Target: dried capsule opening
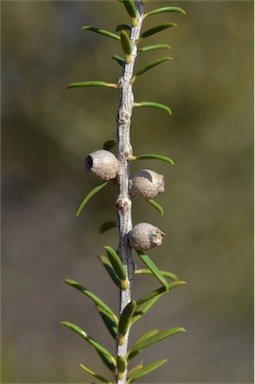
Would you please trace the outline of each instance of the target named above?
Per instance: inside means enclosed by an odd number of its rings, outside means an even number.
[[[85,159],[84,166],[87,171],[90,171],[93,166],[93,160],[91,156],[89,154]]]
[[[118,173],[118,165],[119,167],[118,161],[115,155],[109,151],[105,150],[98,150],[89,154],[85,159],[84,165],[86,170],[90,172],[95,177],[102,180],[111,180],[115,179]]]
[[[165,233],[158,229],[154,232],[156,233],[152,236],[152,240],[153,242],[156,246],[160,246],[162,244],[163,238],[165,235]]]
[[[144,178],[150,181],[151,182],[153,181],[151,173],[146,170],[141,170],[138,175],[140,176],[138,177]]]

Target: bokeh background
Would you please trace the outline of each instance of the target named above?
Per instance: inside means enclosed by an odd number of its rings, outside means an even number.
[[[67,383],[90,382],[90,377],[78,367],[80,362],[107,375],[95,351],[76,335],[58,324],[63,320],[75,322],[112,351],[113,343],[89,300],[63,283],[64,277],[77,280],[99,295],[117,311],[118,294],[97,259],[106,244],[116,247],[117,243],[116,229],[99,236],[98,228],[102,222],[115,219],[115,187],[107,187],[91,200],[79,218],[74,217],[76,206],[83,196],[98,183],[83,170],[83,160],[86,154],[101,147],[104,141],[114,137],[118,95],[115,90],[103,88],[65,90],[66,83],[76,81],[91,80],[118,81],[121,69],[111,58],[111,54],[122,54],[118,42],[80,29],[84,25],[94,25],[114,31],[116,24],[128,22],[128,16],[119,1],[2,1],[2,296],[2,383]],[[162,228],[167,234],[163,246],[150,254],[160,268],[175,272],[187,285],[162,298],[144,320],[133,328],[131,341],[146,328],[182,326],[188,330],[142,352],[144,362],[169,357],[169,363],[140,381],[151,383],[253,383],[253,1],[151,1],[146,4],[147,11],[159,6],[178,5],[186,9],[187,15],[167,14],[154,16],[147,20],[144,29],[163,21],[175,21],[179,26],[149,38],[146,43],[165,42],[174,47],[170,53],[174,60],[163,64],[140,77],[134,85],[136,101],[150,100],[168,104],[174,112],[171,117],[161,111],[142,108],[134,110],[131,135],[135,153],[161,153],[173,158],[176,165],[172,167],[154,160],[132,165],[132,172],[142,167],[151,168],[165,175],[166,191],[156,199],[166,209],[163,218],[150,206],[140,201],[134,201],[133,222],[147,221]],[[144,277],[136,280],[134,292],[135,297],[159,286],[150,277]],[[163,52],[152,52],[138,56],[137,67],[159,56]]]

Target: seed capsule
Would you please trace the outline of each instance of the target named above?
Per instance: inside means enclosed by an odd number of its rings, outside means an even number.
[[[92,173],[95,177],[105,181],[115,179],[118,173],[118,161],[116,157],[112,152],[105,150],[98,150],[91,153],[85,158],[85,169]]]
[[[136,172],[130,181],[130,192],[132,197],[136,197],[146,199],[151,199],[155,197],[160,193],[164,192],[164,176],[157,173],[151,170],[143,169]]]
[[[152,249],[156,246],[160,246],[162,243],[163,238],[165,234],[158,228],[148,223],[140,223],[136,225],[135,225],[132,230],[128,232],[128,238],[130,246],[135,249],[141,251],[146,251]]]

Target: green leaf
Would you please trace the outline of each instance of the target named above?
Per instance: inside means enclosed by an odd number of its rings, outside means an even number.
[[[164,211],[162,207],[153,199],[147,199],[146,201],[158,211],[162,216],[164,215]]]
[[[155,361],[146,365],[139,369],[131,375],[129,377],[127,384],[132,382],[145,375],[151,372],[156,369],[168,361],[165,359],[163,360]]]
[[[113,55],[112,58],[114,60],[121,66],[123,67],[125,64],[125,60],[121,57],[117,55]]]
[[[173,59],[170,57],[163,57],[151,62],[138,70],[135,74],[130,81],[131,84],[133,84],[137,77],[143,74],[152,68],[164,62]]]
[[[80,367],[84,370],[89,374],[98,380],[107,384],[112,384],[112,382],[106,378],[92,371],[82,364],[80,364]]]
[[[143,19],[144,19],[148,16],[150,16],[162,13],[169,12],[174,12],[183,14],[187,14],[186,13],[182,8],[178,7],[164,7],[162,8],[156,9],[149,12],[145,14],[144,13]]]
[[[178,333],[182,332],[186,332],[185,328],[177,327],[175,328],[170,328],[165,330],[159,331],[151,336],[150,336],[146,338],[141,341],[135,342],[127,354],[128,358],[128,360],[130,360],[135,356],[142,350],[166,338]]]
[[[99,259],[110,276],[112,280],[117,287],[120,287],[120,281],[113,268],[112,265],[107,257],[103,255],[98,255]]]
[[[156,50],[165,49],[171,49],[171,47],[167,44],[156,44],[154,45],[146,46],[139,48],[138,52],[147,52]]]
[[[134,28],[137,24],[136,15],[136,10],[135,5],[133,0],[120,0],[124,5],[128,13],[131,18],[132,22],[132,25]]]
[[[140,38],[145,38],[150,36],[154,34],[164,30],[170,27],[174,27],[178,26],[174,23],[169,22],[167,23],[161,24],[154,27],[148,30],[147,30],[140,35]]]
[[[129,303],[124,309],[120,317],[119,324],[119,333],[120,339],[125,336],[130,325],[130,322],[133,315],[135,311],[136,307],[136,302],[133,300],[129,302]]]
[[[125,358],[122,356],[117,356],[117,362],[118,374],[121,374],[125,372],[127,365]],[[119,377],[119,379],[121,378],[123,377]]]
[[[142,363],[140,363],[138,364],[131,369],[130,368],[127,374],[127,379],[136,372],[144,366]]]
[[[109,332],[114,339],[116,339],[117,333],[117,327],[115,322],[113,321],[111,316],[100,307],[96,305],[96,308],[106,327]]]
[[[62,325],[72,330],[82,337],[84,339],[91,345],[94,347],[99,354],[102,359],[103,357],[103,361],[108,363],[107,367],[113,370],[116,365],[116,362],[114,358],[109,351],[97,342],[92,338],[83,330],[78,326],[72,323],[64,321],[64,322],[59,323]]]
[[[96,27],[90,26],[85,26],[81,28],[83,29],[81,30],[88,30],[105,36],[120,41],[120,37],[117,35],[113,33],[106,30],[101,29]]]
[[[119,256],[114,250],[114,249],[108,246],[106,246],[104,247],[107,253],[107,255],[116,273],[120,280],[122,289],[126,289],[128,288],[127,281],[127,276],[126,271],[121,260]]]
[[[165,288],[166,287],[161,287],[147,294],[141,298],[137,300],[137,305],[140,305],[145,303],[146,302],[151,300],[160,295],[160,296],[164,293],[170,290]]]
[[[152,336],[158,333],[160,331],[157,329],[150,329],[152,330],[148,330],[144,332],[136,339],[134,344],[136,344],[142,342],[142,341],[147,339],[147,338]]]
[[[132,105],[135,107],[149,107],[158,109],[162,110],[166,112],[170,115],[172,114],[172,112],[168,106],[155,102],[151,102],[145,101],[144,102],[140,102],[136,103],[136,102]]]
[[[109,139],[111,140],[107,140],[103,145],[103,149],[110,151],[110,150],[114,148],[116,144],[116,140],[114,139]]]
[[[166,156],[159,155],[155,154],[141,154],[143,155],[131,156],[127,159],[130,161],[136,160],[153,159],[164,161],[173,165],[174,165],[174,163],[172,159]]]
[[[143,303],[139,305],[132,318],[131,323],[132,325],[137,321],[145,314],[147,313],[152,306],[156,303],[163,293],[167,292],[165,289],[164,292]]]
[[[76,216],[79,216],[82,210],[90,199],[98,192],[108,184],[108,181],[104,181],[90,191],[82,200],[79,204],[76,211]]]
[[[163,293],[168,292],[173,289],[180,286],[184,285],[187,283],[184,281],[174,281],[174,282],[168,285],[168,289],[167,289],[164,287],[159,288],[147,294],[141,298],[137,300],[137,305],[140,305],[146,302],[151,300],[160,295],[160,297]]]
[[[63,281],[72,287],[78,290],[84,294],[89,298],[97,305],[101,308],[107,313],[108,313],[116,324],[118,324],[118,320],[116,315],[114,313],[109,307],[108,305],[103,302],[100,298],[77,282],[72,280],[66,279]]]
[[[117,226],[116,221],[108,221],[104,223],[100,226],[100,234],[102,234],[110,229],[118,227]]]
[[[141,251],[139,251],[137,250],[136,252],[144,264],[150,269],[154,276],[163,286],[167,291],[169,286],[168,282],[161,272],[150,258],[145,254]]]
[[[124,54],[125,52],[126,63],[129,64],[131,59],[131,55],[130,57],[132,50],[131,43],[128,34],[123,30],[122,30],[120,35],[121,39],[121,43]]]
[[[128,30],[129,31],[131,30],[131,26],[127,24],[119,24],[121,25],[117,25],[116,29],[116,33],[118,31],[124,30]]]
[[[177,281],[178,279],[176,275],[172,273],[167,271],[162,271],[161,269],[161,273],[162,273],[164,277],[168,278],[174,281]],[[148,275],[152,275],[152,272],[148,269],[136,269],[135,272],[135,274],[139,275],[140,274]]]
[[[68,89],[72,88],[81,87],[104,87],[113,88],[117,89],[118,88],[117,84],[113,83],[109,83],[101,81],[86,81],[84,82],[77,82],[68,84],[67,87]]]

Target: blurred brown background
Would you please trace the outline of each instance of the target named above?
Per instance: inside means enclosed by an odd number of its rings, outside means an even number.
[[[98,229],[102,222],[115,219],[115,189],[108,187],[92,199],[79,218],[74,217],[77,202],[98,183],[83,170],[83,159],[86,154],[101,147],[102,143],[115,135],[115,121],[118,102],[117,92],[109,88],[65,90],[67,82],[90,80],[118,81],[121,69],[111,58],[111,54],[122,54],[118,42],[80,29],[84,25],[94,25],[114,31],[115,25],[129,21],[123,6],[117,1],[2,1],[2,327],[2,381],[6,383],[74,383],[91,381],[89,376],[79,368],[80,361],[103,374],[107,374],[94,350],[76,335],[59,325],[62,320],[74,321],[108,348],[114,350],[113,343],[89,300],[63,283],[64,277],[77,280],[98,294],[117,310],[118,294],[96,257],[106,245],[117,246],[116,229],[99,236]],[[161,6],[178,5],[186,9],[187,15],[167,14],[154,16],[146,20],[144,30],[160,22],[175,21],[179,26],[149,38],[145,43],[165,42],[174,47],[170,53],[174,60],[163,64],[140,77],[134,85],[136,101],[149,100],[168,104],[173,111],[173,116],[151,109],[135,109],[132,124],[132,141],[135,153],[161,153],[173,158],[176,165],[172,167],[158,161],[147,161],[132,165],[132,172],[140,168],[151,168],[165,175],[166,191],[156,199],[166,210],[162,219],[146,202],[134,201],[133,222],[147,221],[157,225],[167,233],[163,246],[149,253],[160,268],[172,271],[189,284],[165,296],[132,332],[132,340],[145,328],[184,326],[188,332],[171,338],[141,353],[144,362],[169,357],[168,363],[141,381],[151,383],[253,383],[253,120],[253,3],[249,1],[159,1],[146,3],[146,10]],[[135,297],[158,286],[151,278],[145,277],[136,280],[134,293]],[[168,53],[157,51],[139,56],[136,67]]]

